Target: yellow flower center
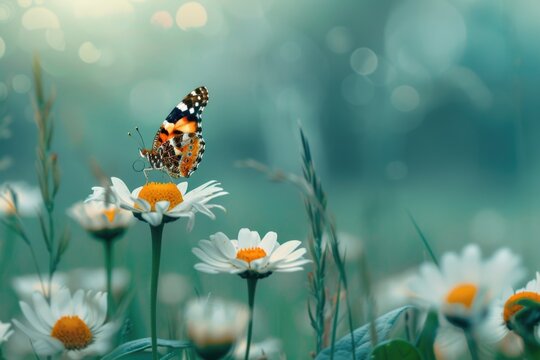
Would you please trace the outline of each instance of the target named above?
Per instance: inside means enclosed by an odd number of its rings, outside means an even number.
[[[113,208],[105,210],[104,209],[103,213],[109,222],[110,223],[112,223],[113,222],[118,211],[117,209]]]
[[[468,309],[472,307],[475,297],[477,293],[477,286],[473,284],[469,283],[463,283],[457,285],[448,292],[446,296],[446,302],[449,304],[460,304],[464,306]]]
[[[524,291],[515,294],[509,297],[505,303],[503,311],[503,318],[505,323],[508,324],[513,316],[520,310],[524,307],[515,302],[522,299],[527,299],[535,301],[540,303],[540,294],[535,292],[528,291]]]
[[[93,336],[89,328],[84,321],[77,316],[62,316],[55,324],[51,332],[51,336],[61,341],[67,350],[76,350],[85,348],[92,342]]]
[[[169,201],[169,210],[172,209],[182,202],[183,200],[182,194],[174,183],[164,183],[150,182],[143,186],[138,196],[139,198],[147,201],[151,206],[151,211],[155,211],[155,204],[160,201]]]
[[[245,262],[249,263],[253,261],[264,257],[267,255],[263,248],[258,247],[254,247],[252,248],[246,248],[242,249],[237,252],[236,257],[237,259],[247,261]]]

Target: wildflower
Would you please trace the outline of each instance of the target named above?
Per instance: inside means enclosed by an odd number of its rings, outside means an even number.
[[[190,293],[192,289],[189,279],[182,275],[175,273],[166,273],[161,275],[161,285],[162,285],[159,289],[159,297],[162,303],[170,306],[174,306],[179,304],[183,302],[187,297]]]
[[[13,331],[11,328],[11,324],[9,323],[4,323],[0,321],[0,347],[7,341],[13,333]]]
[[[195,213],[200,212],[215,220],[215,216],[211,209],[216,208],[226,210],[222,206],[215,204],[209,204],[210,200],[227,194],[216,181],[210,181],[198,187],[191,191],[187,192],[188,182],[182,182],[177,185],[171,182],[167,183],[150,182],[130,192],[127,186],[121,179],[113,177],[111,189],[120,207],[133,212],[134,216],[142,221],[147,222],[150,226],[152,241],[152,269],[150,299],[152,354],[153,359],[158,359],[157,346],[157,297],[161,252],[161,246],[164,224],[176,220],[181,217],[188,218],[187,227],[189,231],[194,227]],[[104,200],[107,194],[107,189],[95,187],[94,192],[88,200]]]
[[[377,311],[381,313],[385,313],[399,307],[409,304],[411,296],[411,291],[409,287],[409,284],[416,274],[416,269],[410,268],[382,279],[375,283],[374,282],[373,289],[374,297],[377,302]]]
[[[33,187],[24,182],[7,182],[0,185],[0,215],[13,215],[16,213],[22,216],[36,216],[42,204],[41,192],[38,187]]]
[[[19,299],[26,301],[31,299],[33,293],[37,292],[48,297],[49,286],[48,288],[49,280],[48,276],[41,276],[37,274],[26,274],[28,275],[23,275],[12,278],[12,286]],[[51,293],[53,294],[63,287],[67,285],[67,275],[61,272],[55,272],[51,282]]]
[[[111,189],[118,200],[119,206],[127,210],[132,211],[137,218],[148,223],[152,226],[157,226],[163,223],[173,221],[181,217],[188,217],[188,231],[193,228],[196,213],[200,212],[215,220],[215,216],[210,209],[216,208],[225,210],[222,206],[215,204],[207,204],[211,199],[228,194],[219,185],[216,181],[210,181],[188,192],[187,189],[188,185],[186,181],[177,185],[173,183],[161,183],[151,182],[130,192],[127,186],[121,179],[113,177]],[[94,192],[88,200],[102,199],[105,193],[105,189],[100,187],[94,187]]]
[[[104,292],[107,291],[108,285],[106,281],[105,269],[101,268],[78,268],[69,272],[67,280],[70,289],[78,289],[100,291]],[[116,297],[120,297],[126,293],[131,280],[131,276],[128,270],[124,268],[115,268],[112,272],[112,277],[111,291]]]
[[[253,323],[253,313],[257,281],[270,275],[274,272],[292,272],[302,270],[302,266],[311,261],[303,258],[306,248],[298,248],[302,242],[295,240],[288,241],[281,245],[277,241],[277,233],[269,232],[261,239],[258,232],[244,228],[239,231],[237,240],[230,240],[224,233],[217,233],[210,237],[210,240],[201,240],[198,248],[193,248],[193,252],[202,262],[195,265],[196,270],[212,274],[225,273],[237,274],[247,280],[249,313],[249,320],[245,360],[249,359]]]
[[[493,313],[499,327],[507,340],[504,345],[513,346],[522,351],[523,351],[523,342],[519,343],[514,337],[510,336],[516,334],[522,337],[526,344],[536,346],[538,346],[538,339],[540,339],[540,328],[538,318],[538,314],[534,314],[530,317],[531,323],[528,318],[520,319],[514,318],[524,307],[516,302],[523,300],[528,300],[534,303],[540,303],[540,274],[538,271],[535,278],[527,283],[525,287],[514,291],[510,289],[506,289],[500,298],[495,303]],[[515,341],[510,342],[511,338]],[[517,343],[521,346],[516,346]]]
[[[265,340],[251,345],[251,353],[248,360],[278,360],[284,358],[282,355],[282,343],[278,339],[270,338]],[[243,360],[246,348],[247,342],[244,340],[237,345],[235,349],[233,358],[237,360]]]
[[[68,289],[63,288],[51,295],[51,303],[49,304],[41,293],[34,293],[32,299],[32,306],[25,302],[20,302],[21,309],[27,321],[26,325],[14,319],[15,325],[29,337],[37,354],[47,356],[60,354],[69,359],[80,359],[105,354],[110,348],[112,338],[117,328],[115,323],[105,321],[107,312],[106,294],[99,292],[86,292],[79,290],[72,296]]]
[[[274,272],[290,272],[302,270],[302,266],[311,261],[303,258],[306,248],[298,248],[302,242],[293,239],[281,245],[277,242],[277,233],[269,232],[261,239],[258,232],[243,228],[238,232],[238,240],[231,240],[224,234],[220,232],[210,236],[210,240],[201,240],[198,248],[193,248],[193,252],[202,262],[195,265],[196,269],[203,272],[214,274],[222,272],[237,274],[243,277],[253,277],[263,278]]]
[[[500,341],[504,335],[491,315],[493,301],[499,296],[504,289],[514,284],[521,279],[524,273],[520,258],[507,249],[500,249],[490,259],[482,260],[479,247],[475,245],[466,246],[461,255],[450,253],[445,254],[441,259],[440,269],[431,263],[426,263],[421,266],[419,275],[411,280],[410,287],[417,302],[428,305],[440,313],[440,325],[435,344],[438,350],[447,358],[460,358],[467,350],[467,337],[477,343],[485,344],[487,349]]]
[[[220,300],[218,299],[208,298],[194,300],[188,303],[185,313],[185,320],[187,328],[187,333],[200,357],[204,359],[221,359],[229,352],[237,341],[242,335],[248,320],[248,312],[245,306]]]
[[[119,239],[132,224],[134,219],[131,212],[123,209],[117,205],[118,201],[112,192],[102,188],[94,188],[94,194],[101,194],[98,196],[90,197],[84,202],[77,202],[68,210],[68,214],[79,223],[79,225],[95,238],[102,240],[106,272],[103,273],[102,279],[106,279],[105,283],[108,296],[108,308],[111,315],[114,310],[114,301],[112,285],[112,275],[114,267],[113,246],[114,240]]]
[[[68,211],[68,215],[78,222],[83,229],[96,238],[108,241],[116,239],[122,235],[129,227],[133,222],[133,216],[131,212],[123,209],[113,204],[108,204],[102,201],[90,201],[86,202],[76,202]]]

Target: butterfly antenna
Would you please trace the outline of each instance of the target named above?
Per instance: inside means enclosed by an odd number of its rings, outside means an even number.
[[[142,147],[146,149],[146,146],[144,140],[140,131],[138,127],[139,126],[135,127],[135,129],[139,136],[142,144],[144,146]]]

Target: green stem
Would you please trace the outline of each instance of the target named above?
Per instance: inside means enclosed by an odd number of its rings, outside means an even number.
[[[113,241],[109,240],[103,241],[104,245],[105,261],[106,277],[106,281],[107,301],[108,317],[111,318],[114,313],[115,306],[114,301],[112,290],[112,283],[113,261],[114,263],[113,254]]]
[[[164,224],[163,223],[155,227],[150,225],[152,240],[152,266],[151,289],[151,331],[152,353],[152,360],[158,360],[159,358],[157,350],[157,319],[156,315],[157,305],[157,295],[159,275],[161,252],[162,236]]]
[[[50,285],[49,288],[49,292],[47,293],[44,280],[40,270],[36,254],[33,247],[29,242],[28,245],[34,265],[38,278],[39,279],[42,292],[48,300],[50,296]],[[49,278],[49,282],[51,281]]]
[[[9,228],[5,227],[5,237],[2,239],[4,243],[1,249],[2,253],[0,264],[0,276],[2,277],[2,281],[9,263],[11,259],[14,246],[14,239],[11,232]],[[13,221],[9,217],[6,221]]]
[[[465,335],[467,342],[467,343],[472,360],[478,360],[479,358],[477,344],[471,331],[469,330],[464,330]]]
[[[330,349],[331,347],[330,356],[330,360],[333,360],[334,358],[335,344],[337,329],[339,314],[339,310],[341,294],[341,281],[338,281],[338,285],[336,298],[336,302],[333,321],[332,325],[331,342]]]
[[[256,290],[257,278],[255,277],[247,277],[248,293],[249,317],[246,350],[244,360],[249,360],[249,355],[252,336],[253,320],[253,315],[255,295]]]
[[[52,280],[55,270],[56,264],[55,253],[54,249],[55,243],[54,238],[55,234],[54,229],[54,224],[52,204],[51,206],[46,206],[47,210],[49,229],[49,234],[48,236],[50,245],[49,258],[49,269],[48,288],[47,299],[50,304],[52,289]]]

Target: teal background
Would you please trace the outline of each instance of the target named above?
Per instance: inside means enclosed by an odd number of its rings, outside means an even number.
[[[214,221],[198,215],[194,231],[187,233],[183,219],[166,226],[162,269],[190,276],[198,290],[245,302],[245,284],[234,276],[197,274],[191,269],[196,260],[190,251],[197,241],[221,230],[233,238],[242,226],[262,232],[277,231],[280,241],[306,239],[309,229],[302,198],[292,186],[269,182],[264,175],[235,166],[236,161],[252,158],[284,171],[301,174],[299,122],[310,140],[316,166],[339,229],[357,237],[367,255],[372,276],[377,281],[409,269],[428,258],[406,213],[412,213],[439,254],[472,242],[479,243],[487,254],[504,245],[521,254],[532,275],[537,263],[539,203],[538,199],[540,112],[538,97],[540,47],[536,41],[540,28],[540,3],[530,0],[281,1],[200,1],[208,16],[204,27],[181,29],[174,20],[182,1],[118,1],[118,8],[99,0],[90,7],[102,14],[77,13],[84,0],[28,1],[0,1],[0,36],[6,48],[0,54],[0,116],[11,118],[10,137],[0,139],[0,159],[11,158],[11,165],[1,167],[0,181],[24,180],[36,185],[35,162],[36,130],[33,121],[31,71],[33,53],[41,57],[46,86],[56,91],[54,151],[58,153],[63,178],[57,206],[58,219],[72,228],[72,243],[59,268],[102,265],[101,246],[63,214],[73,202],[84,199],[96,183],[89,166],[93,160],[110,176],[120,177],[131,189],[144,184],[144,176],[132,169],[140,146],[126,135],[139,125],[147,146],[171,108],[195,86],[206,85],[211,99],[202,117],[207,150],[198,171],[189,179],[190,189],[214,178],[231,194],[216,201],[228,209]],[[305,358],[315,345],[306,315],[308,265],[303,273],[273,275],[259,284],[255,341],[270,337],[282,338],[288,358]],[[116,265],[131,267],[141,309],[146,309],[150,267],[150,236],[147,224],[137,223],[116,246]],[[29,10],[42,7],[55,14],[59,27],[41,24],[41,29],[28,30],[22,20]],[[360,278],[355,262],[349,265],[357,325],[365,319],[359,297]],[[33,271],[23,244],[18,243],[10,269],[14,275]],[[79,55],[80,46],[89,40],[102,54],[96,62],[86,64]],[[167,29],[150,22],[155,11],[168,11],[173,20]],[[41,248],[37,221],[28,220],[37,248]],[[53,48],[46,38],[64,38],[64,45]],[[141,336],[147,333],[141,321],[134,332]],[[3,321],[14,314],[2,311]],[[152,174],[155,180],[167,178]]]

